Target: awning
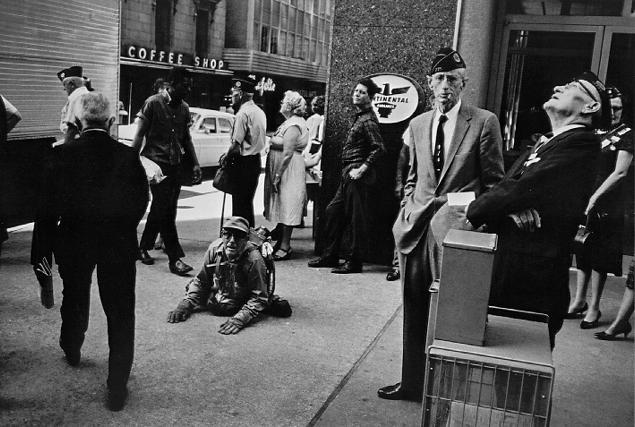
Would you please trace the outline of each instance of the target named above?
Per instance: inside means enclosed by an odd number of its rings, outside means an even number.
[[[217,75],[231,76],[235,73],[230,70],[209,69],[200,67],[196,67],[188,65],[184,65],[161,63],[150,61],[133,58],[124,57],[120,57],[120,65],[126,65],[147,68],[163,69],[168,70],[176,66],[177,67],[183,68],[193,73]]]

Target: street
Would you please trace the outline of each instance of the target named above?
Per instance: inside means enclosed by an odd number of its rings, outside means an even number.
[[[377,388],[399,381],[401,357],[401,294],[399,282],[385,282],[386,266],[365,266],[364,273],[337,277],[324,268],[310,269],[305,265],[313,250],[310,210],[306,228],[295,230],[292,242],[294,253],[291,260],[277,263],[276,293],[290,301],[294,314],[286,319],[266,317],[233,336],[223,336],[216,332],[223,319],[207,313],[196,313],[184,324],[167,324],[167,314],[181,298],[188,279],[169,274],[166,255],[153,250],[157,262],[152,267],[138,263],[135,360],[129,385],[130,396],[124,410],[115,414],[104,407],[108,355],[106,323],[95,285],[92,292],[90,325],[82,351],[82,361],[78,369],[68,366],[57,343],[60,323],[61,282],[55,273],[55,308],[47,310],[41,306],[29,260],[31,232],[28,226],[13,229],[3,249],[0,270],[0,425],[150,425],[287,426],[320,425],[376,426],[417,425],[421,419],[419,403],[383,401],[376,397]],[[558,337],[554,355],[556,374],[551,421],[553,426],[633,426],[633,340],[608,342],[593,340],[592,331],[581,331],[576,320],[568,320]],[[183,188],[178,211],[178,229],[188,263],[198,269],[206,247],[218,234],[223,196],[207,181],[197,186]],[[601,327],[606,327],[616,312],[624,287],[623,278],[610,278],[603,296]],[[256,214],[262,213],[262,176],[256,199]],[[224,216],[232,211],[228,197]],[[259,216],[256,223],[272,227]]]

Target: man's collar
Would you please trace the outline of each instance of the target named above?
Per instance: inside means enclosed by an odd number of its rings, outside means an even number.
[[[251,105],[255,105],[255,104],[252,98],[251,100],[246,101],[241,103],[241,104],[238,110],[239,112],[245,106]]]
[[[84,94],[89,92],[85,86],[81,86],[74,90],[68,97],[69,102],[74,100]]]
[[[443,113],[437,105],[436,111],[436,115],[437,117],[441,115],[442,114],[446,115],[449,119],[453,119],[457,116],[462,103],[462,100],[459,98],[458,102],[448,111],[444,113],[444,111]]]
[[[569,124],[571,125],[566,125],[554,130],[553,129],[553,134],[552,138],[570,130],[578,128],[582,128],[586,126],[582,124]]]
[[[357,107],[356,117],[357,116],[359,116],[368,112],[372,110],[372,104],[368,106],[363,108]]]
[[[103,132],[109,135],[109,131],[105,130],[106,129],[96,128],[85,128],[87,129],[83,129],[81,133],[83,134],[84,133],[92,131]]]

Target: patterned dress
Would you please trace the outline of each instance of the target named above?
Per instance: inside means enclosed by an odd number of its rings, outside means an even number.
[[[300,224],[302,219],[304,203],[306,198],[305,167],[302,153],[308,142],[309,134],[305,119],[298,116],[292,116],[283,123],[276,131],[274,135],[282,137],[288,129],[295,126],[301,131],[300,135],[294,143],[294,151],[291,160],[281,176],[280,189],[277,193],[273,191],[273,179],[283,160],[283,151],[279,151],[270,149],[267,159],[264,192],[264,215],[267,220],[274,223],[281,223],[288,226],[296,226]]]

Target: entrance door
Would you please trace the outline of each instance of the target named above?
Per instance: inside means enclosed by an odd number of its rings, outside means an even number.
[[[521,150],[534,143],[532,137],[534,133],[544,133],[550,130],[548,119],[541,105],[548,99],[555,85],[565,83],[584,70],[592,70],[606,83],[616,86],[632,98],[634,87],[634,44],[635,28],[628,26],[520,23],[516,22],[507,25],[503,34],[502,57],[499,67],[495,110],[499,115],[506,150]],[[632,124],[632,109],[629,105],[625,117],[629,117]]]

